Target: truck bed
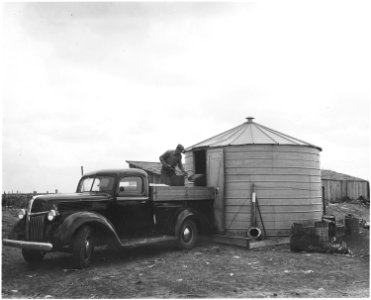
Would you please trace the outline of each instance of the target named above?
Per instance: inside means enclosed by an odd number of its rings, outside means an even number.
[[[215,197],[215,188],[209,187],[195,187],[173,186],[151,186],[150,189],[151,189],[152,199],[154,202],[169,201],[192,201],[209,200],[213,200]]]

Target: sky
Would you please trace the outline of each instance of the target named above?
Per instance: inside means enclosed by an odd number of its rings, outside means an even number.
[[[2,191],[74,192],[83,166],[85,172],[108,168],[126,168],[126,160],[157,161],[162,153],[180,143],[187,147],[243,123],[248,116],[254,116],[256,122],[321,147],[321,167],[370,180],[370,121],[371,37],[370,4],[366,1],[324,1],[182,2],[38,2],[2,3]]]

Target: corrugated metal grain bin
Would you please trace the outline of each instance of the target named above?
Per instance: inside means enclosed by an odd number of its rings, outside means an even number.
[[[254,187],[263,223],[257,216],[257,226],[266,230],[267,236],[288,236],[293,222],[313,223],[322,219],[323,209],[321,190],[321,177],[319,153],[321,148],[253,122],[253,118],[248,118],[247,122],[186,149],[185,164],[186,170],[192,174],[206,174],[206,185],[218,187],[218,196],[214,205],[214,214],[217,227],[219,232],[235,235],[245,235],[252,225],[252,193]]]

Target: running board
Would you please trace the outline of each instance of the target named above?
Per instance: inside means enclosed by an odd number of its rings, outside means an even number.
[[[121,242],[121,247],[126,248],[136,247],[139,246],[155,244],[165,242],[176,241],[178,237],[165,235],[163,236],[147,238],[139,238],[127,239],[123,239],[119,242]]]

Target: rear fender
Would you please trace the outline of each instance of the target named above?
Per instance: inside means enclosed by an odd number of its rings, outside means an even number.
[[[188,208],[183,210],[179,213],[175,223],[175,235],[178,236],[180,229],[181,226],[185,219],[190,218],[191,218],[195,221],[199,231],[202,234],[207,234],[211,232],[212,232],[212,225],[210,221],[205,214],[196,211]]]
[[[179,213],[177,219],[176,218],[175,228],[175,232],[174,230],[175,236],[178,236],[180,229],[181,226],[185,219],[189,218],[193,218],[197,220],[197,213],[192,210],[188,209],[184,209],[186,210],[183,210]]]
[[[98,213],[92,212],[77,212],[70,215],[65,219],[61,225],[59,225],[54,233],[54,239],[63,244],[69,244],[72,240],[75,233],[82,225],[87,224],[97,225],[104,228],[113,234],[119,243],[120,241],[119,237],[111,222],[107,218],[102,215]]]

